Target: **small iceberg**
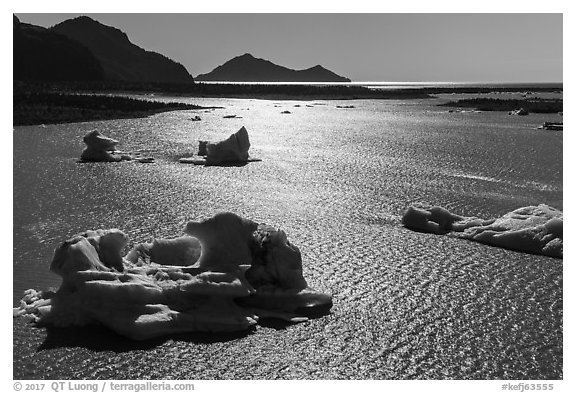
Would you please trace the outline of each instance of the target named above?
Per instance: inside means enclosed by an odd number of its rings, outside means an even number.
[[[525,116],[529,114],[529,111],[524,108],[518,108],[520,109],[510,111],[508,114],[510,115]]]
[[[116,153],[116,146],[120,142],[111,138],[102,135],[99,131],[95,130],[90,132],[83,137],[83,140],[87,147],[85,148],[80,157],[83,162],[117,162],[122,160],[122,156]]]
[[[563,258],[563,212],[544,204],[536,206],[523,207],[506,214],[499,218],[485,220],[480,218],[460,216],[440,207],[423,208],[411,206],[407,209],[402,218],[403,225],[407,228],[418,231],[442,235],[452,232],[458,237],[494,246],[528,253],[544,255],[557,258]]]
[[[226,332],[247,330],[257,324],[260,318],[277,318],[296,323],[327,314],[332,306],[332,295],[318,292],[308,286],[303,274],[301,253],[297,247],[289,242],[284,231],[271,226],[254,222],[232,213],[220,213],[206,220],[189,222],[184,229],[185,235],[172,239],[157,239],[152,242],[135,245],[125,257],[121,256],[122,249],[128,244],[128,236],[119,229],[87,231],[62,243],[55,251],[50,270],[62,277],[62,284],[57,291],[27,290],[18,307],[13,310],[14,317],[26,317],[38,324],[66,327],[70,326],[103,325],[122,335],[135,340],[143,340],[176,333],[195,332]]]
[[[250,144],[248,133],[245,127],[240,127],[242,128],[225,140],[214,143],[207,141],[199,141],[198,154],[195,156],[182,158],[178,161],[181,163],[189,163],[197,165],[214,166],[241,166],[251,162],[260,161],[262,160],[250,157],[248,151],[251,145]]]
[[[134,156],[115,149],[119,142],[116,140],[105,136],[95,129],[87,134],[82,138],[87,147],[83,151],[80,158],[80,162],[109,162],[132,161],[143,163],[154,163],[154,157],[143,157],[137,152]]]
[[[555,131],[563,131],[563,122],[545,122],[537,129],[541,129]]]

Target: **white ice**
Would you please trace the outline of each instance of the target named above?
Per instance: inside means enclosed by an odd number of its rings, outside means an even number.
[[[409,229],[438,234],[453,232],[459,237],[490,245],[529,253],[545,255],[558,258],[563,258],[563,212],[544,204],[536,206],[523,207],[506,214],[499,218],[486,220],[475,217],[467,217],[456,215],[441,207],[421,208],[412,206],[407,209],[402,219],[403,225]]]
[[[27,316],[38,323],[60,326],[81,326],[89,324],[101,324],[127,337],[138,340],[182,332],[220,332],[244,330],[256,324],[259,316],[281,318],[295,323],[308,319],[301,313],[316,308],[330,309],[332,302],[331,296],[317,292],[308,287],[302,273],[302,262],[299,250],[289,243],[284,232],[268,226],[263,226],[231,213],[220,213],[207,220],[187,223],[185,231],[190,235],[172,239],[158,239],[150,243],[136,244],[124,259],[120,254],[129,237],[118,229],[88,231],[62,243],[56,250],[50,269],[62,277],[62,286],[55,292],[27,291],[18,308],[14,309],[14,316]]]
[[[199,141],[198,155],[190,157],[181,158],[178,162],[185,163],[189,163],[197,165],[217,166],[228,165],[242,165],[252,161],[261,161],[250,157],[248,151],[250,147],[249,135],[245,127],[241,127],[238,131],[230,135],[227,139],[217,142]]]

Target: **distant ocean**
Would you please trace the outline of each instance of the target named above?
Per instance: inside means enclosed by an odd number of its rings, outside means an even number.
[[[339,85],[362,86],[377,89],[407,89],[430,88],[471,88],[475,87],[486,88],[545,88],[563,88],[563,82],[436,82],[432,81],[428,82],[400,82],[378,81],[355,81],[346,83],[344,82],[245,82],[223,81],[203,81],[200,83],[211,84],[239,84],[243,85],[247,84],[262,85],[302,85],[329,86]]]

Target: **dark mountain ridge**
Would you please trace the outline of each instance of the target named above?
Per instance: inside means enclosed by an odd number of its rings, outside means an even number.
[[[275,64],[265,59],[256,58],[250,54],[247,53],[232,59],[208,73],[196,76],[196,81],[220,81],[243,82],[350,82],[350,79],[340,76],[329,70],[319,65],[303,70],[295,70]]]
[[[82,44],[90,50],[102,65],[105,79],[110,80],[141,82],[184,83],[193,83],[193,78],[182,64],[176,62],[158,53],[144,50],[130,41],[127,34],[116,28],[102,24],[86,16],[82,16],[73,19],[67,20],[50,28],[53,32],[61,34]]]
[[[45,28],[29,24],[23,23],[14,15],[13,20],[13,80],[18,81],[100,81],[104,79],[104,71],[100,63],[87,47],[74,40]]]

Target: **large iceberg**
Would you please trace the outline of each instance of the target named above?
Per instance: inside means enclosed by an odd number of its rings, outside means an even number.
[[[37,323],[61,326],[81,326],[89,324],[101,324],[129,338],[140,340],[181,332],[223,332],[244,330],[256,325],[260,317],[274,317],[293,322],[303,322],[309,317],[327,314],[333,303],[330,295],[317,292],[310,288],[303,276],[301,254],[297,247],[291,244],[283,231],[266,225],[262,225],[230,213],[220,213],[207,220],[188,223],[185,230],[188,235],[173,239],[157,239],[150,243],[136,244],[124,258],[121,253],[129,237],[119,229],[88,231],[63,242],[56,250],[50,269],[62,277],[62,284],[56,292],[27,290],[19,307],[14,309],[14,316],[27,316]]]
[[[422,208],[412,206],[407,209],[402,218],[402,222],[405,227],[413,230],[438,234],[446,234],[453,231],[458,237],[513,250],[559,258],[563,258],[563,212],[544,204],[536,206],[523,207],[506,214],[499,218],[486,220],[475,217],[466,217],[454,214],[441,207]]]

